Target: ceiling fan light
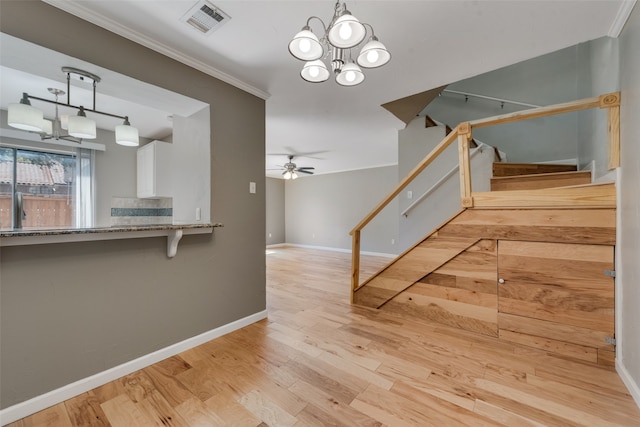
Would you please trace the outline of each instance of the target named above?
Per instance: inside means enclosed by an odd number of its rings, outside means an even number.
[[[297,33],[289,44],[289,52],[298,59],[305,61],[312,61],[321,58],[324,52],[324,50],[317,37],[311,30],[309,26],[305,26],[301,31]]]
[[[363,24],[357,19],[346,9],[330,28],[328,32],[328,38],[330,43],[335,47],[345,49],[351,48],[359,44],[366,37],[366,30]]]
[[[86,139],[96,139],[96,123],[94,120],[87,118],[83,108],[81,106],[80,110],[76,116],[70,116],[68,120],[68,131],[69,135],[77,138]]]
[[[292,179],[292,173],[288,170],[284,172],[283,176],[285,180]]]
[[[298,178],[298,176],[296,172],[295,171],[291,173],[291,179],[294,180]]]
[[[43,111],[31,106],[26,93],[24,93],[20,103],[13,103],[8,105],[8,125],[15,128],[27,131],[40,132],[42,131],[43,119]]]
[[[360,68],[356,64],[352,62],[348,62],[342,69],[342,70],[336,77],[336,82],[343,86],[354,86],[359,84],[364,81],[365,77]]]
[[[318,59],[319,60],[310,61],[306,63],[300,73],[302,78],[306,81],[316,83],[325,81],[329,78],[330,74],[324,62]]]
[[[132,147],[133,146],[139,146],[139,134],[138,129],[130,125],[128,118],[129,117],[125,117],[124,123],[115,127],[115,133],[116,143],[120,145]]]
[[[357,59],[357,63],[362,67],[367,68],[375,68],[386,64],[390,60],[391,56],[385,46],[374,36],[362,49]]]

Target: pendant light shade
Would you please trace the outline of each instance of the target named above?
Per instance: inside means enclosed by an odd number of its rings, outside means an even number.
[[[43,121],[42,130],[41,132],[47,135],[51,135],[53,132],[53,123],[51,120],[45,119]]]
[[[314,61],[310,61],[305,64],[301,72],[301,77],[308,82],[312,82],[316,83],[325,81],[329,78],[330,74],[324,62],[318,59]]]
[[[348,62],[342,69],[342,70],[336,77],[336,82],[343,86],[354,86],[359,84],[364,81],[365,77],[360,68],[356,64],[352,62]]]
[[[70,116],[68,120],[68,133],[72,136],[77,138],[88,139],[96,139],[96,123],[94,120],[87,118],[83,107],[80,107],[80,110],[76,116]]]
[[[362,67],[367,68],[375,68],[386,64],[390,60],[391,56],[384,45],[374,36],[373,36],[369,42],[363,47],[357,59],[357,63]]]
[[[35,107],[32,107],[26,93],[24,93],[20,103],[13,103],[8,105],[8,125],[9,125],[15,128],[27,131],[42,132],[43,112]]]
[[[129,117],[125,117],[125,122],[121,125],[116,126],[115,131],[116,143],[120,145],[127,146],[139,146],[139,138],[138,129],[130,125],[128,118]]]
[[[358,21],[349,11],[345,10],[342,15],[338,18],[329,30],[328,35],[329,42],[335,47],[345,49],[351,48],[359,44],[366,37],[366,30],[363,24]]]
[[[300,32],[295,35],[293,39],[289,44],[289,50],[292,55],[298,59],[305,61],[312,61],[321,58],[324,52],[323,48],[315,34],[311,31],[309,26],[305,26]]]

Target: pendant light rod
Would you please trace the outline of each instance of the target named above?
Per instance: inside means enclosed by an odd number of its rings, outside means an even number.
[[[81,106],[77,106],[69,103],[65,103],[61,102],[30,95],[27,93],[23,93],[23,96],[25,96],[29,99],[31,99],[49,103],[52,104],[73,108],[78,110],[83,109],[84,111],[103,115],[124,120],[128,116],[122,116],[110,113],[88,108]],[[67,91],[67,97],[69,95]],[[94,108],[95,106],[95,100],[94,102]]]

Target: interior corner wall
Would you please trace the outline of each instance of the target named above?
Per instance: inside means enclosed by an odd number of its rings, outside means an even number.
[[[429,165],[399,196],[399,250],[402,252],[417,243],[461,209],[459,171],[457,170],[445,181],[432,191],[430,195],[418,202],[421,196],[459,164],[457,143],[454,143]],[[403,179],[445,136],[445,128],[441,126],[425,128],[425,117],[418,117],[401,130],[398,137],[399,180]],[[473,191],[490,191],[490,181],[494,156],[493,149],[484,149],[472,157],[471,164]],[[401,214],[414,202],[418,203],[405,215]],[[407,197],[411,191],[411,198]]]
[[[351,250],[352,242],[349,233],[397,184],[397,166],[382,167],[305,177],[294,180],[287,180],[285,184],[285,204],[286,238],[287,243],[345,250]],[[361,233],[361,250],[369,253],[398,254],[398,206],[396,197]]]
[[[578,98],[587,98],[618,91],[620,87],[619,71],[619,58],[618,39],[603,37],[577,46],[577,54]],[[595,161],[595,168],[592,172],[593,177],[596,181],[608,173],[607,128],[607,109],[591,109],[578,112],[578,160],[579,170],[589,167],[591,162]]]
[[[267,245],[286,243],[285,232],[285,180],[281,179],[267,177],[265,184],[266,206],[266,241]]]
[[[634,397],[640,406],[640,334],[637,329],[640,324],[640,255],[640,199],[638,195],[638,184],[640,180],[640,99],[640,20],[640,6],[636,5],[619,38],[621,102],[621,161],[619,186],[619,238],[618,245],[620,246],[619,275],[616,279],[616,286],[620,286],[619,291],[622,323],[618,325],[620,340],[617,357],[624,370],[622,375],[635,384]]]
[[[265,102],[257,97],[40,1],[3,1],[0,26],[3,32],[154,85],[200,100],[210,105],[211,220],[225,224],[211,234],[183,236],[175,258],[167,258],[167,238],[145,238],[5,247],[0,248],[0,405],[3,409],[243,318],[264,311],[266,307],[265,279]],[[250,195],[248,188],[249,181],[257,182],[258,193]]]
[[[577,100],[577,81],[576,72],[577,62],[576,47],[574,46],[453,83],[445,89],[489,96],[536,105],[543,106]],[[538,162],[571,159],[576,159],[578,143],[577,132],[577,113],[561,115],[522,122],[486,127],[474,130],[473,137],[478,140],[494,146],[505,152],[509,162]],[[529,108],[506,103],[472,97],[465,100],[465,96],[445,92],[435,100],[423,111],[435,120],[453,127],[462,122],[509,113]]]

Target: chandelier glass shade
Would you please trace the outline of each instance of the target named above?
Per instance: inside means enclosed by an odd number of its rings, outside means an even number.
[[[95,106],[96,94],[96,84],[100,81],[100,77],[89,72],[70,67],[62,67],[62,71],[67,75],[67,91],[55,88],[48,88],[49,92],[55,96],[55,101],[34,96],[24,93],[19,104],[8,104],[8,124],[15,128],[40,134],[41,140],[53,139],[58,140],[65,140],[80,143],[85,139],[95,139],[97,135],[96,121],[87,117],[87,112],[103,115],[123,120],[123,124],[115,127],[116,143],[127,146],[139,146],[138,130],[130,125],[128,117],[96,110]],[[70,81],[72,77],[92,84],[93,94],[93,108],[89,109],[82,106],[73,105],[69,103],[71,86]],[[31,106],[30,100],[37,100],[55,105],[55,116],[53,120],[44,119],[43,111]],[[59,115],[59,106],[72,108],[78,110],[77,115],[65,117]],[[58,97],[67,94],[67,103],[59,102]],[[62,133],[63,129],[67,130],[66,134]]]
[[[320,17],[311,16],[301,31],[297,33],[289,44],[289,52],[296,58],[305,62],[300,75],[306,81],[316,83],[326,81],[331,76],[328,68],[323,60],[330,58],[332,69],[336,76],[336,82],[343,86],[355,86],[364,81],[365,77],[360,67],[367,68],[376,68],[386,64],[392,56],[374,34],[373,27],[366,23],[362,23],[347,10],[346,4],[338,0],[335,5],[334,15],[327,27]],[[316,20],[321,23],[324,33],[321,38],[316,37],[310,26],[311,20]],[[351,50],[361,44],[367,38],[368,28],[370,32],[370,37],[359,53],[355,62],[351,56]],[[345,61],[346,56],[350,59]]]

